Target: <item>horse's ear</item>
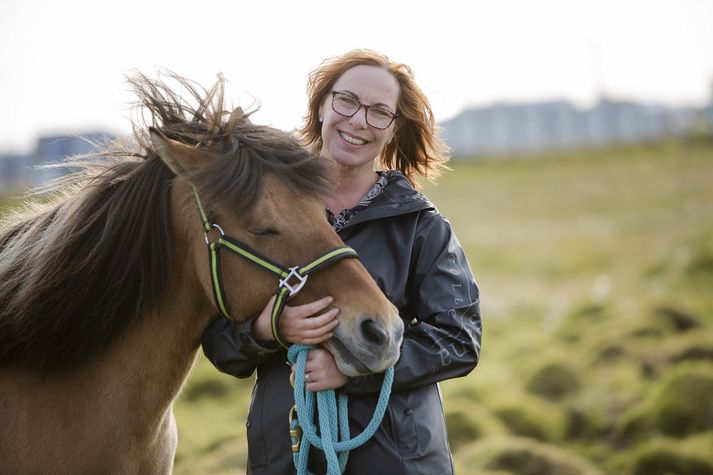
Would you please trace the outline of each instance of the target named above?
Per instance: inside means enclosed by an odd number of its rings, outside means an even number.
[[[154,149],[161,159],[177,176],[184,175],[194,170],[205,163],[205,154],[202,152],[190,146],[166,137],[154,128],[150,128],[149,131],[152,144]]]

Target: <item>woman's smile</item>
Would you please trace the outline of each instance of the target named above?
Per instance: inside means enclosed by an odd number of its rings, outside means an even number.
[[[349,134],[343,131],[339,131],[339,133],[340,137],[350,144],[359,146],[368,143],[367,141],[363,139]]]

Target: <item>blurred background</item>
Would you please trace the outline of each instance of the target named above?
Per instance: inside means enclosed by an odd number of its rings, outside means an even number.
[[[453,224],[481,288],[485,332],[481,364],[470,376],[442,384],[451,445],[458,474],[713,474],[713,192],[713,1],[638,1],[362,2],[344,7],[328,2],[145,2],[127,0],[121,4],[4,0],[0,5],[0,190],[5,211],[14,206],[21,191],[56,177],[57,169],[34,168],[92,148],[94,142],[130,133],[134,99],[124,81],[127,74],[169,69],[207,86],[222,72],[235,105],[260,107],[253,119],[289,131],[299,126],[306,104],[306,75],[322,60],[356,47],[373,48],[410,65],[431,102],[444,137],[453,150],[452,171],[423,189]],[[175,407],[180,435],[175,474],[243,473],[246,455],[244,424],[253,382],[220,375],[201,356]]]

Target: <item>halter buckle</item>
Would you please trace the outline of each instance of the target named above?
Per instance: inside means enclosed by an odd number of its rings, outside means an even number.
[[[301,276],[298,271],[300,267],[297,266],[289,268],[289,274],[283,279],[279,279],[279,288],[286,288],[289,292],[289,296],[291,297],[298,293],[304,286],[308,279],[309,275]],[[296,285],[293,285],[288,282],[292,277],[296,278],[298,282]]]
[[[218,230],[220,235],[220,237],[224,236],[225,234],[222,228],[218,225],[214,223],[213,222],[212,227]],[[208,237],[209,231],[205,231],[204,234],[205,243],[208,245],[211,244]]]

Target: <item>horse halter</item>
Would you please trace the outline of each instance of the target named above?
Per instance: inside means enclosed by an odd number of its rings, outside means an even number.
[[[239,241],[226,235],[221,227],[209,219],[203,206],[195,186],[191,184],[194,196],[205,232],[205,241],[208,247],[212,289],[215,302],[220,312],[225,318],[233,320],[228,310],[228,306],[221,278],[220,249],[224,248],[278,277],[278,286],[275,300],[271,313],[271,324],[273,336],[278,343],[287,349],[290,345],[280,336],[278,325],[287,300],[298,293],[307,282],[309,275],[345,258],[358,258],[356,251],[348,246],[341,246],[330,250],[304,265],[286,268],[274,262],[258,253]],[[208,233],[215,229],[219,231],[219,239],[212,243],[208,238]]]

